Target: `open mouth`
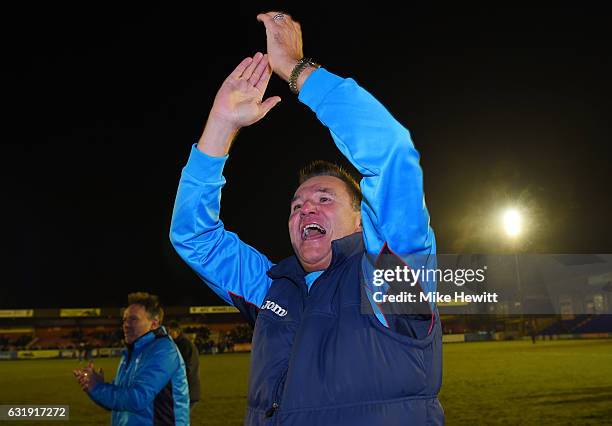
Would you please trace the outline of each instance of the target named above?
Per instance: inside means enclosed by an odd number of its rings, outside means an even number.
[[[323,227],[316,223],[312,223],[305,225],[302,229],[302,241],[318,239],[323,237],[327,232]]]

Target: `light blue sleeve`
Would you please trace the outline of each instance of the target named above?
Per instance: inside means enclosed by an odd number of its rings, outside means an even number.
[[[219,217],[221,194],[221,190],[225,183],[222,173],[223,167],[228,157],[212,157],[202,153],[193,145],[189,159],[182,173],[175,202],[170,233],[171,242],[180,256],[213,291],[228,303],[235,305],[245,303],[253,306],[260,307],[272,281],[265,273],[274,265],[268,258],[240,240],[236,234],[226,230]]]
[[[361,207],[365,247],[369,254],[378,255],[385,243],[395,253],[403,257],[410,255],[427,255],[435,253],[435,240],[433,231],[429,225],[429,216],[424,199],[422,171],[419,164],[419,155],[408,132],[387,110],[383,105],[352,79],[343,79],[320,67],[311,74],[302,87],[299,99],[313,110],[321,122],[328,127],[336,145],[342,153],[356,168],[362,176],[360,185],[364,199]]]
[[[153,403],[156,396],[172,377],[177,369],[181,367],[178,351],[173,347],[173,343],[168,339],[161,339],[155,343],[151,353],[142,358],[142,362],[138,367],[138,372],[131,386],[127,387],[117,385],[110,383],[97,384],[89,393],[89,397],[98,404],[113,411],[125,411],[136,412],[141,411]]]

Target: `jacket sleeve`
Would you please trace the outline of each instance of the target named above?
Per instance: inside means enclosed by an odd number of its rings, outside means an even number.
[[[375,289],[368,273],[378,262],[391,260],[415,269],[423,267],[435,268],[435,236],[429,224],[429,216],[425,202],[422,171],[419,164],[419,156],[408,131],[390,114],[384,106],[352,79],[343,79],[321,68],[312,73],[302,87],[299,98],[316,113],[319,120],[328,128],[337,147],[362,175],[360,185],[363,197],[361,208],[364,244],[368,255],[362,264],[362,269],[366,278],[366,291],[374,314],[383,325],[401,334],[421,338],[432,331],[434,303],[424,306],[419,305],[415,316],[412,311],[397,312],[394,306],[382,308],[371,298]],[[436,291],[436,280],[420,281],[420,289],[426,292]],[[406,312],[410,315],[394,315]]]
[[[422,173],[419,163],[419,155],[412,142],[409,132],[388,112],[384,106],[352,79],[343,79],[321,68],[312,73],[303,85],[299,99],[313,110],[321,122],[328,127],[336,145],[342,153],[356,168],[362,176],[360,184],[363,196],[362,209],[363,232],[366,249],[372,255],[378,254],[386,243],[391,250],[399,255],[420,254],[429,254],[435,251],[434,234],[429,225],[429,215],[425,204]]]
[[[110,410],[137,412],[144,409],[153,402],[156,396],[169,381],[176,371],[181,366],[178,351],[168,339],[161,339],[156,342],[148,355],[143,357],[136,376],[131,386],[127,387],[120,386],[110,383],[97,384],[89,393],[90,398],[98,404]]]
[[[170,233],[171,242],[180,256],[212,290],[224,300],[240,309],[243,313],[249,316],[260,307],[272,281],[265,273],[274,265],[268,258],[240,240],[236,234],[226,230],[219,217],[221,194],[221,190],[225,183],[222,173],[223,167],[228,157],[212,157],[202,153],[193,145],[189,159],[182,173],[175,202]]]

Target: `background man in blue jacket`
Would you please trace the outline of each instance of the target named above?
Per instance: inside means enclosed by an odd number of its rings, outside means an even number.
[[[303,56],[301,26],[285,13],[271,12],[256,17],[266,27],[267,55],[259,53],[242,61],[223,83],[216,96],[204,130],[183,171],[176,199],[170,235],[177,252],[220,297],[234,306],[255,326],[245,424],[340,425],[379,425],[442,424],[445,420],[437,396],[441,383],[441,330],[435,306],[427,306],[428,316],[386,315],[372,306],[375,316],[361,312],[362,301],[369,301],[367,277],[369,255],[376,257],[381,252],[395,253],[403,259],[419,256],[424,266],[435,264],[435,240],[425,203],[419,157],[407,130],[375,99],[352,79],[341,79]],[[272,72],[289,83],[290,87],[328,129],[337,147],[363,176],[359,187],[343,170],[322,161],[305,168],[291,203],[287,226],[295,255],[274,264],[263,254],[241,241],[236,234],[226,231],[219,217],[221,189],[225,183],[222,173],[232,142],[239,130],[260,120],[281,100],[277,95],[263,99]],[[435,283],[423,282],[424,291],[435,290]]]
[[[163,318],[163,310],[160,305],[157,296],[139,292],[128,295],[128,305],[123,315],[123,330],[127,346],[122,355],[115,378],[112,383],[105,383],[102,369],[96,370],[91,362],[88,367],[73,371],[82,388],[92,400],[102,407],[112,411],[112,425],[189,425],[189,394],[184,364],[176,346],[161,325]]]

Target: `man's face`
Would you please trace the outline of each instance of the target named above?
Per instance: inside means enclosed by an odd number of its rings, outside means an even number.
[[[331,242],[361,230],[361,219],[360,212],[354,209],[350,195],[344,182],[338,178],[331,176],[316,176],[305,181],[297,190],[291,205],[291,210],[288,223],[291,242],[294,250],[304,269],[308,272],[326,269],[330,264],[332,255],[331,248]]]
[[[140,337],[150,331],[159,327],[159,322],[157,318],[151,319],[143,306],[139,304],[132,304],[127,307],[123,315],[123,330],[125,339],[128,344],[132,343]]]

